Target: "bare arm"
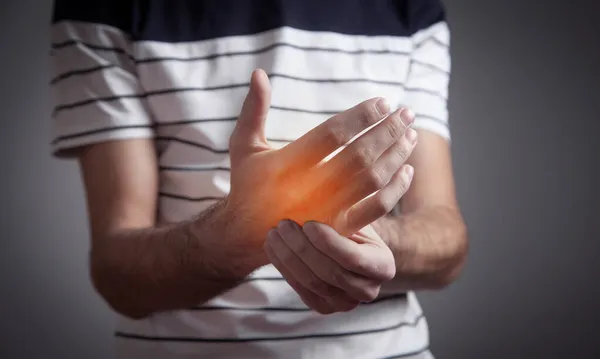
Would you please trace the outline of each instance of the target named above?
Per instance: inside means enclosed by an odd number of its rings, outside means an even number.
[[[444,287],[454,281],[463,267],[468,249],[467,230],[456,201],[449,144],[445,139],[426,131],[420,131],[419,141],[408,161],[415,169],[414,176],[411,186],[400,202],[399,213],[388,215],[374,223],[374,227],[392,249],[396,261],[397,271],[394,282],[407,290],[436,289]]]
[[[242,278],[244,273],[254,269],[253,265],[235,269],[227,264],[233,262],[239,265],[246,262],[235,260],[237,249],[226,246],[218,219],[223,217],[222,202],[202,213],[196,219],[155,229],[156,198],[158,179],[155,149],[152,139],[109,142],[91,146],[80,154],[80,163],[86,190],[92,239],[91,254],[91,273],[96,289],[115,310],[130,317],[141,318],[155,311],[189,307],[205,301],[233,286]]]

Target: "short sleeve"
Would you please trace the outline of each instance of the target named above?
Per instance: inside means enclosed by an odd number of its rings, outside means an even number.
[[[93,6],[86,8],[78,4],[92,5],[98,1],[89,2],[55,1],[54,16],[51,26],[51,92],[53,99],[52,126],[52,154],[58,157],[70,157],[74,148],[112,140],[150,138],[154,137],[153,124],[140,84],[136,75],[132,41],[122,25],[128,14],[126,10],[118,6],[112,7],[113,15],[108,12],[111,8],[110,4],[118,4],[113,1],[105,2],[100,11],[95,11]],[[116,21],[100,21],[104,19]]]
[[[412,36],[413,46],[408,77],[406,84],[406,105],[416,113],[414,127],[432,132],[450,141],[450,132],[448,120],[448,92],[451,66],[450,47],[450,33],[448,25],[445,21],[439,21],[417,32]]]

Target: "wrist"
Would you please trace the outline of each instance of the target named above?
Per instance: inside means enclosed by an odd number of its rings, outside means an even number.
[[[248,226],[249,222],[241,215],[237,209],[232,207],[225,199],[211,207],[193,223],[199,244],[203,251],[211,270],[211,275],[216,279],[222,279],[229,278],[235,280],[244,278],[259,267],[268,263],[267,258],[262,248],[262,244],[255,240],[256,235]]]
[[[394,252],[396,245],[398,234],[398,218],[394,216],[384,216],[379,219],[372,224],[375,230],[380,236],[386,245]]]

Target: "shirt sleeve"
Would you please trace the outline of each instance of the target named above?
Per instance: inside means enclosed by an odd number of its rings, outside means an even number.
[[[51,151],[56,157],[69,157],[73,155],[72,149],[105,141],[146,138],[154,137],[153,123],[136,74],[133,53],[133,44],[126,30],[128,11],[120,5],[128,2],[106,1],[101,4],[97,1],[83,2],[64,0],[55,0],[53,20],[51,26],[51,77],[50,86],[53,99]]]
[[[450,133],[448,119],[448,91],[451,67],[450,46],[450,33],[448,25],[444,19],[418,31],[412,37],[413,45],[408,76],[406,84],[406,105],[416,113],[414,128],[430,131],[450,141]]]

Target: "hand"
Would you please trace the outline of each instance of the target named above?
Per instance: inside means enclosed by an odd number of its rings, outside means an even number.
[[[270,104],[270,86],[266,74],[260,69],[252,74],[250,88],[235,128],[230,139],[231,177],[231,190],[223,206],[229,219],[226,238],[238,238],[240,243],[262,246],[268,230],[276,225],[281,218],[290,218],[301,224],[309,220],[314,220],[330,225],[343,235],[350,235],[390,211],[409,186],[412,175],[412,167],[403,164],[416,144],[416,132],[408,127],[414,119],[408,110],[400,110],[388,115],[389,107],[380,97],[368,100],[327,120],[297,140],[280,149],[272,149],[265,139],[264,128]],[[328,161],[322,161],[371,125],[375,125],[348,145]]]
[[[307,306],[322,314],[353,310],[360,302],[372,301],[379,293],[381,285],[395,276],[395,262],[392,252],[372,228],[368,226],[349,238],[343,237],[329,226],[316,222],[306,222],[302,228],[294,222],[288,220],[280,222],[278,227],[269,231],[264,248],[270,260]]]

